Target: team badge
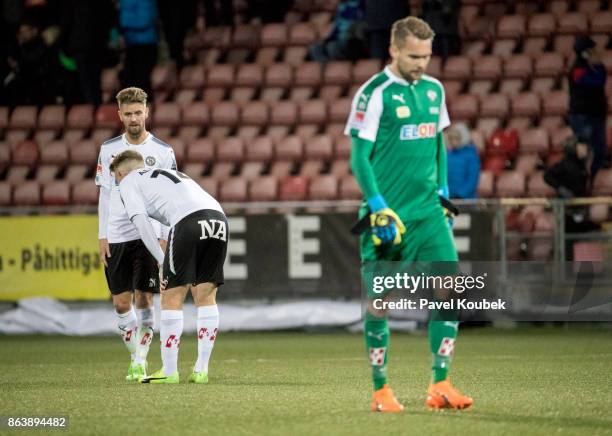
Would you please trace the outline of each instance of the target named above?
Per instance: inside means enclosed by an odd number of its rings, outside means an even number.
[[[428,92],[427,90],[427,96],[432,102],[436,100],[437,98],[437,92],[433,90],[429,90]]]
[[[410,117],[411,113],[411,112],[408,106],[400,106],[396,108],[396,114],[398,118],[406,118]]]
[[[156,161],[155,157],[151,156],[147,156],[145,160],[146,165],[151,166],[155,165]]]

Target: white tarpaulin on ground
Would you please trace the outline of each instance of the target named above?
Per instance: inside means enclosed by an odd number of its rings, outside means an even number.
[[[322,300],[309,300],[283,303],[246,305],[228,304],[219,304],[220,320],[220,330],[225,331],[250,331],[296,329],[323,327],[344,327],[354,330],[361,330],[361,307],[359,301],[345,302]],[[116,318],[111,304],[105,307],[95,308],[74,308],[50,298],[30,298],[19,301],[16,308],[0,314],[0,334],[59,334],[79,336],[116,334]],[[196,331],[196,307],[192,304],[185,304],[184,309],[184,332],[189,333]],[[416,326],[414,322],[390,322],[392,329],[413,330]],[[160,318],[160,308],[158,296],[155,303],[157,325]]]

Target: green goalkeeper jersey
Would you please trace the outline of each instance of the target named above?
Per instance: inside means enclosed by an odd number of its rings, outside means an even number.
[[[354,139],[351,159],[353,170],[366,199],[381,194],[390,208],[394,210],[402,220],[418,220],[440,212],[437,190],[447,185],[446,151],[441,131],[450,124],[443,87],[439,81],[431,76],[423,75],[420,80],[410,83],[395,74],[387,67],[367,81],[355,95],[345,133]]]

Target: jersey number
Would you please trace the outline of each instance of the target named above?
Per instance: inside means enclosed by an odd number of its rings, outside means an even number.
[[[176,184],[181,182],[179,178],[186,179],[190,179],[188,178],[190,177],[185,174],[178,171],[176,171],[176,173],[179,177],[177,177],[173,174],[165,170],[161,169],[157,169],[152,172],[151,178],[157,178],[160,174],[166,177]]]

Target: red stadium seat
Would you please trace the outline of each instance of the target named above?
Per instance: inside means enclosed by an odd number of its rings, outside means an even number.
[[[264,162],[256,162],[250,161],[252,162],[246,162],[242,165],[240,170],[239,177],[240,177],[248,181],[250,181],[258,177],[263,174],[265,166]]]
[[[467,119],[471,119],[475,118],[478,114],[478,100],[476,96],[468,94],[465,94],[455,97],[450,107],[451,118]]]
[[[608,204],[592,204],[589,208],[589,217],[593,222],[597,223],[601,223],[606,222],[609,214],[609,208]]]
[[[120,88],[119,72],[117,68],[107,68],[102,70],[101,77],[101,88],[103,95],[103,101],[108,101],[112,99],[116,93]]]
[[[486,55],[479,58],[474,62],[473,69],[473,77],[477,79],[497,79],[501,76],[502,67],[501,58],[497,56],[493,55]]]
[[[219,181],[211,177],[202,177],[196,179],[196,182],[208,193],[217,199],[218,197]]]
[[[68,166],[64,175],[64,180],[65,180],[73,184],[80,181],[84,180],[89,169],[89,167],[85,165],[72,165]]]
[[[40,165],[37,167],[35,180],[42,184],[51,182],[56,179],[59,173],[60,169],[59,165]]]
[[[505,158],[512,159],[518,154],[519,144],[519,137],[517,131],[510,129],[497,129],[491,136],[487,144],[487,154],[490,155],[504,156]]]
[[[81,105],[76,105],[72,106],[68,112],[66,124],[67,128],[76,129],[82,129],[86,130],[90,129],[93,125],[94,113],[94,109],[92,105],[85,104]]]
[[[531,58],[527,55],[521,54],[516,54],[518,55],[513,55],[507,58],[504,63],[504,78],[516,78],[525,79],[529,77],[532,73],[532,62]]]
[[[298,176],[290,176],[285,178],[281,181],[280,188],[279,196],[280,200],[287,201],[298,201],[305,200],[308,188],[308,183],[306,179],[302,177]]]
[[[35,128],[37,124],[37,108],[34,106],[17,106],[12,112],[10,118],[9,125],[9,129],[22,130],[27,130]]]
[[[0,206],[10,206],[12,202],[12,187],[10,183],[6,182],[0,182]]]
[[[103,104],[96,109],[95,118],[96,128],[100,128],[117,129],[121,126],[121,122],[118,113],[118,109],[116,104]]]
[[[29,130],[8,130],[5,134],[4,140],[9,143],[10,143],[13,148],[17,143],[24,141],[28,138],[29,134]]]
[[[497,26],[497,38],[515,38],[517,39],[522,38],[526,30],[526,26],[525,17],[521,15],[505,15],[498,21]]]
[[[456,56],[452,56],[447,59],[444,68],[443,79],[468,79],[471,75],[472,67],[470,59],[466,57]]]
[[[294,167],[294,162],[290,161],[274,161],[271,166],[270,171],[270,175],[278,179],[282,179],[290,175]]]
[[[345,200],[361,200],[363,197],[361,190],[355,178],[351,175],[347,175],[340,180],[339,193],[339,198]]]
[[[246,151],[246,159],[251,161],[266,162],[271,161],[273,154],[273,142],[269,137],[265,136],[258,136],[251,141],[247,142]]]
[[[250,87],[233,87],[230,93],[230,100],[231,100],[241,106],[252,101],[254,98],[258,88]]]
[[[200,89],[204,86],[206,77],[205,73],[205,69],[200,65],[187,65],[182,68],[179,78],[179,82],[182,89]]]
[[[537,56],[544,52],[548,43],[547,38],[543,37],[532,37],[525,40],[523,44],[523,51],[522,49],[523,54],[533,57]]]
[[[99,193],[98,188],[91,180],[86,180],[81,182],[74,184],[72,191],[72,203],[79,205],[94,205],[98,203]]]
[[[587,16],[580,12],[571,12],[560,16],[559,15],[558,22],[557,32],[561,33],[580,34],[588,32],[588,23]]]
[[[566,139],[574,133],[571,128],[567,126],[560,128],[551,132],[550,136],[551,142],[551,147],[552,151],[563,152],[563,144]]]
[[[278,182],[276,178],[271,176],[262,176],[251,181],[249,185],[249,199],[252,201],[275,201],[278,196]]]
[[[269,137],[276,143],[285,138],[289,133],[290,127],[282,125],[280,126],[272,125],[267,128],[265,134]]]
[[[346,61],[331,61],[326,64],[324,71],[323,79],[323,83],[330,85],[344,85],[350,83],[352,79],[352,66],[350,62]]]
[[[70,148],[70,164],[81,164],[91,166],[95,165],[97,161],[98,155],[98,149],[95,143],[92,140],[83,141],[75,146]]]
[[[207,138],[199,138],[192,142],[187,145],[186,152],[186,160],[191,163],[193,162],[202,163],[208,163],[213,161],[215,156],[215,144],[211,139]]]
[[[555,190],[543,180],[544,172],[540,171],[538,172],[532,173],[529,177],[527,188],[527,195],[530,197],[544,197],[551,198],[555,196]]]
[[[503,94],[489,94],[481,97],[480,102],[480,117],[495,117],[504,118],[508,116],[510,107],[509,100],[507,96]]]
[[[315,91],[314,87],[293,87],[290,91],[289,100],[296,102],[303,102],[313,98]]]
[[[153,115],[153,123],[156,128],[163,127],[168,127],[173,128],[179,125],[181,121],[181,112],[180,108],[177,103],[162,103],[156,104],[155,109]]]
[[[316,124],[320,125],[324,123],[328,120],[327,113],[327,107],[324,101],[320,100],[311,100],[300,103],[299,109],[299,113],[298,122],[302,124]]]
[[[258,27],[253,25],[245,24],[237,25],[234,29],[231,42],[231,47],[245,47],[250,48],[258,45],[260,40],[260,31]]]
[[[206,166],[206,164],[199,162],[190,162],[182,166],[180,170],[189,176],[193,179],[197,179],[203,176]]]
[[[50,164],[63,165],[68,162],[68,148],[66,144],[62,141],[54,141],[41,148],[40,158],[40,162],[44,164]]]
[[[305,158],[310,159],[315,159],[328,160],[332,158],[333,152],[333,142],[332,138],[328,135],[322,134],[314,137],[310,140],[305,142]]]
[[[535,128],[531,129],[520,131],[519,135],[520,149],[522,153],[537,153],[543,156],[547,154],[549,150],[549,136],[547,131],[542,128]]]
[[[298,136],[292,135],[284,138],[276,145],[275,152],[276,159],[281,160],[291,160],[296,161],[302,158],[303,152],[303,144],[301,139]]]
[[[336,138],[335,147],[335,152],[334,154],[337,159],[345,159],[350,158],[351,150],[351,138],[343,135]]]
[[[496,194],[501,197],[523,197],[525,194],[525,175],[515,171],[503,171],[498,177],[496,183]]]
[[[242,86],[255,87],[260,86],[263,82],[263,69],[261,65],[255,64],[244,64],[239,67],[237,72],[235,85]]]
[[[524,92],[512,97],[512,112],[514,116],[536,117],[540,115],[540,99],[538,95],[534,93],[528,92]]]
[[[266,67],[275,63],[279,55],[280,50],[276,47],[263,47],[259,49],[255,58],[255,63],[263,67]]]
[[[309,45],[316,41],[317,37],[315,27],[310,23],[298,23],[290,27],[289,40],[291,45]]]
[[[284,63],[289,65],[292,67],[298,67],[305,62],[308,55],[308,48],[305,46],[296,46],[294,47],[289,47],[285,49],[284,58],[283,57]]]
[[[575,40],[575,36],[570,34],[568,35],[566,34],[556,35],[553,41],[553,51],[564,55],[565,56],[571,56],[574,54],[573,45]]]
[[[235,171],[236,167],[236,164],[232,162],[216,162],[213,166],[210,175],[212,177],[220,182],[223,182],[230,178]]]
[[[569,109],[569,98],[568,94],[564,91],[560,90],[561,91],[553,91],[549,93],[543,100],[543,111],[545,115],[557,115],[564,116],[568,113]]]
[[[23,165],[27,166],[32,167],[37,163],[39,156],[39,152],[38,147],[36,143],[32,141],[23,141],[18,143],[13,150],[12,157],[12,165]]]
[[[338,196],[338,181],[335,176],[331,175],[322,175],[312,179],[309,189],[309,199],[314,200],[335,200]]]
[[[287,44],[288,40],[288,32],[287,25],[283,23],[272,23],[264,25],[261,31],[261,46],[265,47],[270,46],[283,46]]]
[[[235,68],[233,65],[225,64],[217,64],[209,68],[206,81],[208,87],[218,87],[225,88],[230,87],[234,84],[235,80]]]
[[[233,137],[229,137],[217,143],[217,162],[241,162],[244,158],[244,144],[242,138]]]
[[[271,111],[271,123],[277,125],[282,125],[286,126],[295,124],[297,120],[297,106],[295,102],[287,101],[282,101],[272,106]]]
[[[219,103],[213,107],[212,112],[212,122],[218,126],[233,126],[237,124],[239,119],[239,108],[235,103],[231,102],[224,102]]]
[[[518,156],[515,165],[515,171],[523,174],[527,176],[534,172],[541,158],[536,154],[532,153],[533,154],[522,154]]]
[[[612,10],[598,12],[591,16],[591,32],[595,32],[611,34],[612,30]]]
[[[295,84],[298,86],[319,86],[322,81],[322,67],[320,63],[316,62],[306,62],[300,66],[296,68],[295,73]]]
[[[464,82],[460,80],[445,80],[443,84],[444,85],[445,95],[448,103],[453,98],[459,94],[460,94],[464,87]]]
[[[251,48],[238,47],[240,48],[233,48],[228,51],[225,56],[225,63],[235,66],[239,66],[241,64],[245,63],[251,56]]]
[[[66,112],[65,106],[57,105],[51,106],[44,106],[41,111],[39,116],[38,123],[38,129],[61,130],[64,126],[65,122]]]
[[[70,204],[70,186],[68,182],[64,181],[54,181],[44,186],[42,192],[42,204],[50,206],[61,206],[65,205]]]
[[[597,173],[593,182],[593,188],[592,190],[594,195],[612,195],[612,169],[600,169]]]
[[[327,102],[333,102],[340,98],[344,91],[343,87],[339,85],[325,85],[320,88],[319,94],[319,98]]]
[[[224,47],[228,46],[231,40],[231,27],[220,27],[210,27],[205,30],[203,37],[203,43],[205,47]]]
[[[166,63],[164,64],[159,64],[155,66],[151,74],[151,83],[153,88],[158,92],[162,91],[166,91],[170,92],[173,91],[177,84],[177,76],[176,65],[172,63]]]
[[[6,106],[0,106],[0,131],[5,129],[8,127],[9,123],[9,108]]]
[[[428,74],[434,77],[438,78],[442,77],[442,61],[441,57],[437,56],[432,56],[426,70]]]
[[[540,13],[542,14],[537,14],[530,17],[528,25],[528,34],[531,36],[538,36],[547,37],[556,31],[556,19],[554,14],[548,13]]]
[[[182,124],[185,126],[193,126],[202,127],[208,125],[209,121],[209,111],[208,107],[205,103],[199,102],[195,102],[188,105],[183,109]]]
[[[246,104],[243,108],[241,114],[241,125],[250,125],[263,126],[267,124],[269,119],[268,105],[263,102],[259,101],[255,101]]]
[[[551,77],[540,77],[538,78],[534,78],[531,83],[530,87],[530,91],[537,93],[543,98],[547,97],[547,95],[551,92],[555,85],[555,78]]]
[[[273,64],[266,69],[265,76],[265,80],[266,86],[271,87],[287,87],[291,85],[293,80],[293,70],[289,64]]]
[[[16,186],[13,192],[13,203],[17,206],[36,206],[40,204],[40,187],[38,182],[32,181],[27,181],[17,186]]]
[[[33,140],[41,147],[45,146],[51,142],[56,138],[58,131],[52,130],[36,130],[34,134]]]
[[[223,202],[242,202],[247,201],[248,197],[247,192],[247,180],[239,177],[232,177],[223,182],[220,187],[220,200]]]
[[[551,53],[543,53],[535,58],[535,65],[534,69],[536,77],[556,77],[562,74],[565,70],[564,59],[562,54],[553,52]]]
[[[487,49],[489,43],[484,40],[477,40],[473,41],[467,41],[464,45],[462,51],[463,56],[469,57],[471,59],[476,59],[480,58]]]
[[[496,40],[493,44],[491,52],[492,55],[498,56],[504,59],[509,57],[516,51],[518,43],[516,39],[503,39],[501,40]]]
[[[485,169],[481,172],[479,180],[478,189],[477,187],[478,196],[484,198],[489,198],[493,196],[494,192],[494,173]]]
[[[503,79],[500,83],[499,88],[499,92],[511,96],[517,94],[523,91],[525,86],[525,81],[522,79]]]
[[[338,179],[342,179],[342,178],[351,174],[350,169],[350,164],[348,160],[344,159],[340,160],[334,160],[330,167],[329,173],[335,175]]]
[[[323,172],[324,166],[324,162],[320,160],[307,160],[302,162],[298,175],[305,178],[310,179],[317,177]]]
[[[364,83],[374,75],[381,71],[381,62],[377,59],[361,59],[363,60],[358,60],[352,70],[353,78],[353,82],[360,85]],[[430,64],[431,67],[431,61]]]
[[[352,102],[350,98],[342,98],[333,103],[329,104],[329,118],[331,122],[344,123],[348,120],[351,109]]]
[[[486,157],[483,163],[482,167],[484,171],[488,171],[495,175],[499,175],[505,170],[506,166],[506,159],[504,156],[494,155]]]

